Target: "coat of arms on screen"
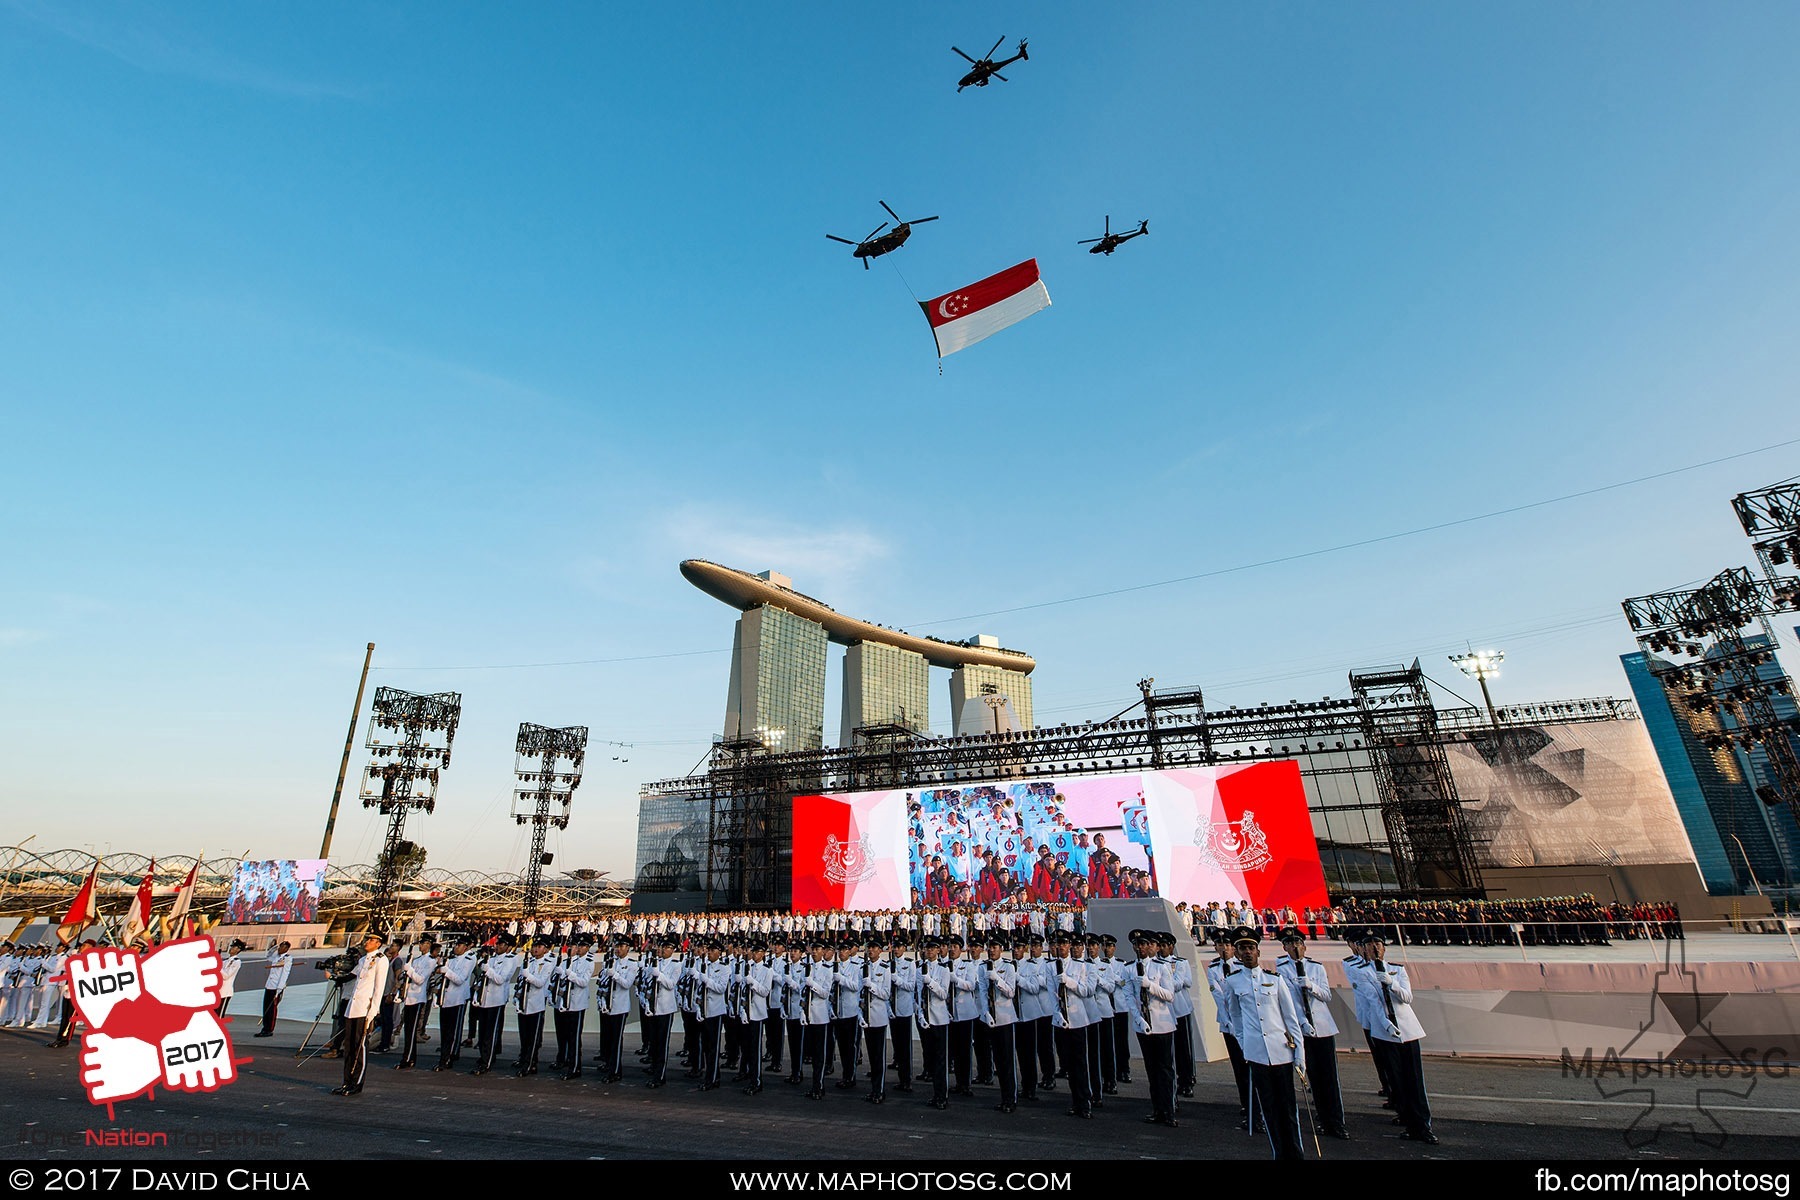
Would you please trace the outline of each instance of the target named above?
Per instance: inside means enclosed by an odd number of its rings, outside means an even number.
[[[844,884],[864,881],[875,874],[872,851],[867,837],[841,841],[834,835],[828,835],[823,855],[825,875],[833,883]]]
[[[1265,834],[1255,821],[1252,811],[1245,811],[1241,821],[1203,822],[1196,827],[1194,838],[1203,865],[1223,870],[1254,871],[1265,867],[1272,859]]]

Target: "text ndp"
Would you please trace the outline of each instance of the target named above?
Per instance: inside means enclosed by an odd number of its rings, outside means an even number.
[[[138,981],[137,974],[129,969],[80,979],[77,983],[77,995],[81,997],[101,997],[120,992]]]

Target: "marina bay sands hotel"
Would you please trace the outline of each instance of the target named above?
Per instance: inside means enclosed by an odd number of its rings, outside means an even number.
[[[997,639],[983,635],[958,643],[914,635],[841,614],[820,601],[793,590],[790,579],[773,571],[752,574],[698,559],[681,562],[681,574],[702,591],[742,611],[734,633],[724,734],[729,739],[756,739],[775,752],[823,749],[828,642],[844,646],[841,742],[848,746],[860,727],[901,726],[923,733],[929,729],[930,667],[950,668],[951,711],[957,735],[1033,728],[1031,672],[1037,664],[1029,655],[1000,647]]]

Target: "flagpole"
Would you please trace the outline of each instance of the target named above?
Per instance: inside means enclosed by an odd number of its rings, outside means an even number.
[[[354,744],[354,738],[375,643],[368,643],[340,766],[319,855],[320,859],[328,859],[341,797]]]

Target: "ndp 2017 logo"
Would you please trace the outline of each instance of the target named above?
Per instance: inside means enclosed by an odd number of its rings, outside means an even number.
[[[178,1091],[214,1091],[235,1079],[238,1061],[233,1059],[229,1037],[213,1010],[219,1000],[220,960],[210,938],[197,936],[163,944],[146,953],[120,948],[91,948],[69,957],[66,967],[73,1003],[86,1028],[82,1041],[81,1080],[92,1103],[108,1106],[150,1093],[159,1084]]]

